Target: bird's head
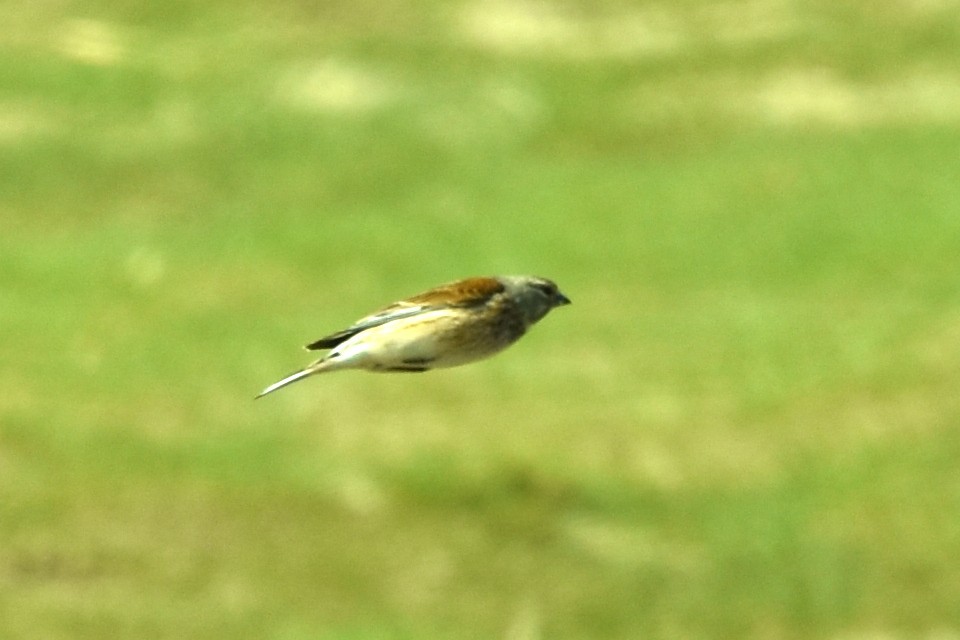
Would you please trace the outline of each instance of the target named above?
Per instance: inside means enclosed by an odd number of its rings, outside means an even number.
[[[506,276],[499,278],[505,287],[507,295],[513,299],[524,316],[525,323],[528,327],[540,320],[553,308],[572,303],[569,299],[562,293],[554,282],[545,278],[534,276]]]

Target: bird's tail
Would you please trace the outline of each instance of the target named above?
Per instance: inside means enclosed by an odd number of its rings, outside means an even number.
[[[319,372],[321,370],[317,366],[318,362],[306,368],[291,374],[267,387],[259,394],[254,398],[256,399],[266,395],[286,386]]]

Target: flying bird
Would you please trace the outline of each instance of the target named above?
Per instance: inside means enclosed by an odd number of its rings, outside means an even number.
[[[257,398],[315,374],[351,368],[379,372],[423,372],[431,369],[458,366],[492,356],[518,340],[527,330],[555,307],[570,304],[569,300],[551,280],[534,276],[471,277],[446,284],[392,304],[359,320],[349,327],[306,345],[307,350],[331,350],[305,368],[289,375],[264,389]]]

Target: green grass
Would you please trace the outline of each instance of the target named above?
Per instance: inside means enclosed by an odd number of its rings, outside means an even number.
[[[0,635],[4,638],[397,638],[945,638],[960,634],[960,135],[960,30],[950,3],[676,3],[669,5],[612,0],[601,3],[166,3],[0,6],[0,329]],[[337,374],[252,402],[265,385],[308,361],[301,345],[391,300],[453,278],[485,273],[537,273],[555,278],[573,301],[501,357],[469,367],[417,376]]]

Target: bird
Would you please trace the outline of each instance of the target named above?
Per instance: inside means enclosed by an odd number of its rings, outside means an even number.
[[[360,319],[350,326],[306,345],[308,351],[331,349],[321,358],[265,388],[256,399],[313,375],[345,369],[358,369],[376,372],[419,372],[462,365],[492,356],[515,342],[553,309],[571,302],[551,280],[536,275],[472,277],[444,284],[390,305]]]

